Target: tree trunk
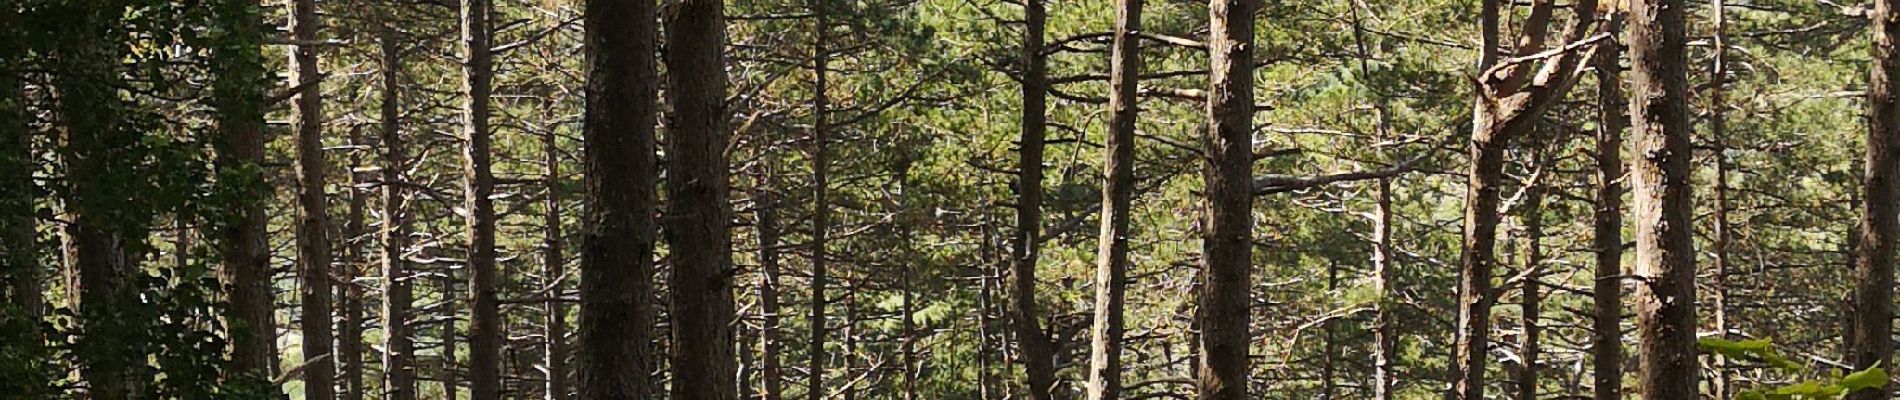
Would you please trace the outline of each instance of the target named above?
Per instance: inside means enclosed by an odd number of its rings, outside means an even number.
[[[916,350],[917,332],[914,317],[917,312],[914,289],[914,271],[922,264],[912,261],[900,262],[898,286],[901,292],[900,319],[900,357],[904,400],[917,400],[919,375]],[[895,220],[898,237],[905,260],[920,260],[925,259],[916,249],[912,226],[909,222],[924,219],[911,216],[915,211],[914,203],[908,200],[914,186],[908,178],[913,161],[910,154],[901,154],[893,179],[898,183],[899,210]]]
[[[441,316],[439,320],[441,324],[439,345],[440,363],[437,379],[441,384],[445,399],[459,399],[458,358],[457,353],[459,336],[456,329],[456,323],[459,318],[456,307],[456,284],[453,269],[444,269],[437,283],[439,285]]]
[[[782,382],[784,375],[781,363],[784,344],[779,332],[782,328],[780,317],[779,289],[781,273],[778,258],[778,247],[781,241],[777,216],[778,199],[773,191],[776,187],[770,166],[762,165],[755,178],[754,198],[756,205],[755,212],[758,247],[758,260],[763,276],[759,288],[760,304],[763,321],[761,329],[763,400],[783,400]]]
[[[366,349],[363,337],[364,303],[366,299],[362,288],[357,282],[357,278],[364,275],[368,258],[364,249],[364,243],[367,233],[365,217],[369,194],[363,189],[370,179],[359,172],[364,165],[360,152],[370,148],[363,139],[360,127],[351,129],[349,140],[353,147],[349,155],[349,206],[344,232],[345,266],[345,273],[340,281],[341,287],[337,292],[342,310],[338,323],[337,353],[341,361],[340,376],[343,400],[363,400],[365,391],[363,384],[364,353]]]
[[[115,159],[112,149],[140,141],[141,135],[127,130],[116,116],[127,106],[116,91],[124,79],[118,74],[119,46],[101,33],[123,23],[124,4],[115,2],[105,5],[68,4],[48,11],[77,17],[72,23],[61,25],[55,34],[65,40],[49,53],[54,64],[53,85],[60,90],[56,105],[63,116],[99,116],[95,118],[63,118],[64,145],[61,154],[70,187],[63,202],[68,222],[63,233],[66,244],[63,250],[70,267],[67,291],[70,306],[79,314],[79,328],[88,334],[80,336],[74,345],[87,356],[77,358],[79,373],[92,400],[127,400],[140,391],[137,370],[143,367],[144,355],[131,351],[130,334],[144,322],[120,318],[135,289],[130,281],[138,266],[128,255],[127,245],[144,238],[145,221],[120,221],[111,216],[116,212],[131,212],[122,199],[129,197],[120,187],[104,184],[106,177],[127,173],[127,160]]]
[[[1900,89],[1894,78],[1900,75],[1900,55],[1896,55],[1895,39],[1900,37],[1900,0],[1875,0],[1873,49],[1875,64],[1869,79],[1868,100],[1870,111],[1862,205],[1865,209],[1860,222],[1861,236],[1857,252],[1855,275],[1853,341],[1849,345],[1848,361],[1858,370],[1878,366],[1891,369],[1893,347],[1891,335],[1896,237],[1900,234],[1900,181],[1900,153],[1900,103],[1895,97]],[[1890,398],[1892,383],[1881,389],[1856,391],[1848,397],[1855,400],[1877,400]]]
[[[655,128],[658,110],[656,49],[657,29],[652,1],[587,0],[584,4],[586,75],[586,106],[583,129],[585,190],[583,204],[579,323],[578,386],[581,400],[641,399],[660,395],[651,385],[653,312],[652,303],[655,193],[658,166],[655,159]]]
[[[812,122],[811,134],[814,148],[812,158],[813,212],[811,232],[811,301],[809,323],[811,327],[808,349],[807,400],[822,400],[825,395],[824,384],[826,353],[824,346],[828,322],[824,317],[829,299],[826,291],[829,283],[828,258],[828,239],[830,218],[829,187],[829,128],[828,124],[829,100],[827,92],[829,54],[827,48],[829,25],[829,4],[824,0],[809,0],[811,10],[814,15],[813,41],[814,72]]]
[[[561,160],[556,130],[550,127],[544,134],[543,141],[546,169],[545,183],[547,192],[545,216],[545,249],[543,279],[547,299],[543,305],[546,315],[544,338],[544,358],[546,400],[566,400],[570,398],[568,386],[566,306],[563,299],[566,274],[562,219],[563,207],[559,164]]]
[[[381,315],[384,332],[384,351],[382,360],[384,400],[415,400],[417,396],[414,355],[413,329],[408,318],[413,299],[413,278],[404,263],[403,256],[408,240],[407,220],[403,212],[406,197],[400,185],[406,162],[401,135],[399,84],[398,80],[402,65],[396,29],[385,20],[379,32],[382,82],[380,156],[382,225],[380,230],[382,274],[385,295]]]
[[[1480,89],[1475,103],[1474,129],[1468,151],[1471,163],[1467,175],[1463,239],[1460,258],[1458,297],[1459,309],[1453,341],[1453,353],[1448,375],[1451,385],[1446,400],[1484,400],[1484,378],[1489,339],[1491,307],[1495,301],[1491,282],[1495,265],[1496,228],[1498,223],[1499,187],[1508,137],[1501,138],[1496,134],[1495,103]],[[1496,63],[1498,44],[1499,0],[1482,0],[1482,26],[1479,71],[1486,71]]]
[[[1009,296],[1010,318],[1025,369],[1026,390],[1032,400],[1052,400],[1056,382],[1052,344],[1040,325],[1036,301],[1036,274],[1041,239],[1044,143],[1046,131],[1046,116],[1047,74],[1044,51],[1046,15],[1043,0],[1025,0],[1025,30],[1021,52],[1023,105],[1018,178],[1015,187],[1018,195],[1016,225],[1018,231],[1012,246]]]
[[[225,317],[231,345],[232,369],[264,380],[273,377],[277,364],[274,297],[272,292],[265,204],[272,190],[263,171],[266,138],[264,133],[266,73],[261,53],[256,50],[263,45],[263,17],[257,14],[254,0],[235,0],[220,5],[220,26],[228,36],[224,46],[215,50],[214,69],[222,72],[213,82],[213,98],[219,113],[219,139],[215,164],[221,182],[240,193],[228,207],[228,214],[214,229],[221,262],[219,277],[230,306]]]
[[[1252,151],[1254,20],[1258,7],[1257,0],[1212,0],[1210,4],[1211,38],[1209,42],[1211,87],[1208,93],[1205,183],[1207,211],[1203,232],[1204,270],[1202,274],[1199,306],[1201,366],[1199,398],[1205,400],[1240,400],[1248,398],[1248,382],[1251,306],[1249,298],[1252,254],[1251,175]]]
[[[725,25],[722,0],[675,0],[664,18],[666,26],[667,99],[672,111],[667,116],[666,164],[668,180],[665,186],[668,197],[664,232],[674,266],[669,281],[672,345],[672,397],[676,400],[729,400],[735,396],[732,326],[735,315],[732,288],[732,274],[728,165],[725,150],[728,138],[728,116],[725,101],[727,77],[724,63]]]
[[[1393,386],[1397,378],[1395,368],[1399,335],[1395,319],[1398,294],[1394,288],[1395,267],[1392,263],[1391,227],[1393,219],[1391,177],[1381,177],[1376,181],[1375,196],[1375,208],[1373,218],[1372,278],[1380,300],[1376,305],[1372,330],[1374,335],[1373,362],[1373,400],[1394,400]],[[1365,39],[1366,33],[1358,2],[1352,5],[1355,44],[1359,53],[1357,65],[1362,75],[1373,76],[1366,60],[1372,58]],[[1374,105],[1377,139],[1382,142],[1392,139],[1389,100],[1382,94],[1377,94]],[[1381,159],[1390,158],[1381,152]]]
[[[1562,142],[1552,134],[1556,127],[1546,126],[1546,133],[1531,145],[1535,160],[1534,172],[1523,195],[1523,213],[1521,217],[1525,245],[1523,278],[1520,295],[1521,321],[1520,352],[1521,368],[1515,382],[1517,398],[1521,400],[1537,400],[1538,366],[1541,350],[1539,341],[1541,332],[1540,324],[1542,296],[1540,282],[1544,257],[1542,245],[1543,231],[1544,174],[1548,173],[1550,148],[1545,148]]]
[[[299,90],[293,103],[296,139],[294,143],[297,191],[297,269],[300,278],[302,346],[305,400],[328,400],[334,398],[334,362],[332,350],[331,263],[328,212],[324,185],[328,168],[323,150],[322,135],[323,111],[317,55],[319,48],[308,43],[320,42],[316,0],[291,0],[290,31],[293,41],[306,44],[295,45],[290,63],[291,79]]]
[[[1632,167],[1637,237],[1636,278],[1645,283],[1636,289],[1638,331],[1640,336],[1639,367],[1639,396],[1649,399],[1683,399],[1696,397],[1699,370],[1696,347],[1693,229],[1689,168],[1692,156],[1691,133],[1687,104],[1684,4],[1682,0],[1640,0],[1631,9],[1628,41],[1633,65],[1630,110],[1635,138],[1632,150],[1641,156]]]
[[[26,57],[28,46],[20,12],[12,8],[0,10],[0,55],[0,87],[0,150],[0,194],[0,225],[0,285],[0,295],[24,317],[35,320],[43,315],[44,302],[39,284],[40,266],[33,175],[36,168],[25,91]],[[227,57],[218,57],[213,60],[222,61]],[[0,321],[9,316],[0,314]]]
[[[500,372],[501,323],[499,313],[495,243],[495,213],[492,198],[494,191],[489,123],[492,71],[489,30],[489,16],[491,6],[488,0],[461,0],[461,36],[463,47],[463,136],[466,141],[465,154],[465,206],[468,211],[468,264],[470,272],[469,297],[472,317],[470,321],[470,366],[471,394],[473,400],[499,400]]]
[[[1096,277],[1095,307],[1088,389],[1089,400],[1116,400],[1121,398],[1121,353],[1125,321],[1124,310],[1129,264],[1129,216],[1134,183],[1134,136],[1139,113],[1137,90],[1141,62],[1138,33],[1141,29],[1142,0],[1119,0],[1111,62],[1109,110],[1112,114],[1105,152],[1103,197]]]
[[[1595,152],[1596,168],[1593,250],[1596,260],[1593,281],[1593,314],[1591,343],[1593,380],[1595,400],[1621,400],[1622,370],[1624,355],[1621,330],[1622,306],[1622,260],[1623,250],[1622,225],[1623,163],[1621,157],[1623,131],[1627,123],[1627,109],[1622,88],[1620,59],[1622,52],[1620,40],[1609,40],[1600,44],[1594,60],[1598,82],[1599,120]],[[1604,24],[1605,31],[1615,35],[1621,32],[1623,13],[1610,14]]]
[[[1726,135],[1726,111],[1725,88],[1727,76],[1726,55],[1726,0],[1712,0],[1711,5],[1714,29],[1712,36],[1711,79],[1709,90],[1709,139],[1712,143],[1715,174],[1713,224],[1713,286],[1712,307],[1714,329],[1718,338],[1726,338],[1729,330],[1730,320],[1726,281],[1729,271],[1732,240],[1732,228],[1728,220],[1729,208],[1728,166]],[[1729,360],[1719,354],[1712,356],[1713,368],[1711,387],[1712,396],[1719,399],[1731,398],[1731,387],[1727,368]]]

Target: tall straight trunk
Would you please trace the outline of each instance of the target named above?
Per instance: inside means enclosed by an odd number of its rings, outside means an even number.
[[[381,48],[381,73],[382,87],[380,117],[381,224],[380,235],[381,278],[385,287],[381,314],[384,336],[382,363],[384,374],[382,381],[383,400],[414,400],[418,397],[415,376],[413,329],[408,318],[413,299],[413,278],[402,258],[408,241],[407,219],[404,213],[405,194],[400,184],[406,163],[401,134],[399,80],[402,63],[396,29],[385,20],[380,28],[378,41]]]
[[[995,254],[997,249],[992,221],[986,212],[980,219],[980,242],[978,246],[979,255],[976,266],[979,291],[977,300],[978,340],[977,380],[979,400],[991,400],[994,393],[1000,390],[992,369],[992,363],[997,353],[992,336],[998,333],[994,327],[993,279]]]
[[[492,199],[494,188],[489,117],[492,74],[489,27],[490,0],[460,0],[461,37],[463,48],[462,112],[463,116],[465,205],[468,212],[467,252],[470,275],[469,300],[471,309],[470,332],[470,375],[472,400],[499,400],[500,384],[500,349],[502,342],[498,297],[495,243],[495,212]]]
[[[1689,187],[1692,150],[1688,107],[1682,99],[1687,98],[1684,5],[1682,0],[1638,0],[1631,9],[1628,39],[1632,63],[1630,107],[1634,137],[1632,152],[1643,155],[1632,167],[1637,253],[1634,277],[1645,283],[1636,287],[1637,317],[1640,345],[1638,355],[1640,396],[1647,399],[1683,399],[1696,397],[1700,370],[1695,344],[1696,336],[1695,256],[1692,239],[1692,194]]]
[[[302,317],[302,352],[304,360],[305,400],[326,400],[334,398],[334,362],[332,350],[331,262],[328,213],[325,183],[328,167],[323,151],[322,134],[323,117],[319,67],[317,58],[318,46],[310,45],[320,41],[316,0],[291,0],[290,34],[297,43],[290,59],[291,79],[299,89],[293,104],[295,135],[294,147],[297,187],[296,264],[299,275]]]
[[[1136,124],[1139,114],[1137,91],[1141,63],[1138,33],[1141,29],[1142,0],[1119,0],[1111,59],[1109,110],[1112,114],[1107,141],[1100,233],[1098,239],[1094,325],[1092,331],[1092,347],[1088,386],[1089,400],[1115,400],[1121,397],[1121,353],[1125,321],[1124,310],[1129,264],[1129,216],[1134,183],[1134,149]]]
[[[458,374],[459,358],[457,354],[459,336],[455,322],[459,319],[455,294],[457,289],[452,268],[442,271],[442,277],[435,282],[439,285],[441,315],[439,319],[441,324],[439,342],[440,364],[437,379],[442,386],[445,399],[459,399],[460,381]]]
[[[918,387],[917,382],[919,378],[916,349],[917,332],[914,317],[917,311],[915,298],[913,270],[919,265],[912,262],[903,262],[899,267],[900,308],[901,316],[900,358],[904,400],[916,400],[918,396]],[[904,222],[921,220],[901,216],[914,212],[914,204],[900,197],[900,215],[896,220],[896,227],[902,252],[907,260],[920,260],[924,258],[917,252],[912,226]],[[913,159],[908,155],[902,155],[893,179],[898,183],[899,196],[908,195],[913,186],[909,179],[909,174]]]
[[[1498,213],[1500,183],[1508,137],[1500,138],[1493,126],[1498,122],[1489,115],[1494,113],[1495,103],[1481,90],[1475,104],[1474,127],[1468,151],[1471,163],[1467,175],[1464,222],[1460,261],[1458,296],[1459,309],[1453,340],[1452,362],[1448,365],[1450,386],[1446,400],[1484,400],[1484,379],[1489,340],[1491,307],[1495,300],[1491,281],[1496,262],[1496,230],[1500,217]],[[1481,41],[1479,71],[1486,71],[1496,63],[1498,44],[1499,0],[1482,0]]]
[[[44,303],[39,283],[40,268],[33,176],[36,165],[31,145],[32,139],[25,95],[24,76],[27,65],[27,48],[20,11],[9,7],[0,11],[0,55],[0,87],[0,150],[0,198],[0,229],[0,285],[0,295],[24,317],[35,320],[43,315]],[[0,311],[0,319],[7,319],[7,313],[15,311]]]
[[[562,218],[563,208],[560,184],[560,152],[558,147],[556,130],[550,128],[544,134],[543,142],[546,167],[545,183],[547,194],[544,222],[545,226],[545,250],[543,276],[547,299],[543,305],[546,315],[544,338],[544,358],[546,400],[565,400],[570,398],[568,385],[566,307],[562,298],[564,292],[566,256],[564,250]]]
[[[1015,186],[1017,193],[1016,235],[1011,250],[1011,280],[1008,291],[1011,326],[1015,334],[1025,372],[1026,389],[1031,400],[1051,400],[1056,389],[1053,344],[1040,325],[1036,301],[1036,276],[1041,238],[1044,147],[1047,125],[1046,99],[1048,87],[1044,49],[1046,17],[1044,0],[1025,0],[1025,29],[1020,57],[1023,74],[1021,87],[1023,102],[1018,175]]]
[[[1373,217],[1372,278],[1380,300],[1376,305],[1372,330],[1374,335],[1373,362],[1373,400],[1390,400],[1394,399],[1393,386],[1397,378],[1395,369],[1398,337],[1394,297],[1398,296],[1394,287],[1395,267],[1392,263],[1391,228],[1393,216],[1390,177],[1377,178],[1375,190],[1375,208]],[[1357,66],[1363,76],[1372,76],[1367,60],[1372,57],[1365,40],[1366,33],[1358,2],[1352,5],[1355,44],[1359,54]],[[1380,94],[1375,98],[1374,107],[1377,139],[1382,142],[1392,139],[1389,105],[1384,95]]]
[[[1208,91],[1205,184],[1207,210],[1203,231],[1204,270],[1201,274],[1199,302],[1201,369],[1199,380],[1199,398],[1205,400],[1240,400],[1248,398],[1248,382],[1251,306],[1249,299],[1252,247],[1251,182],[1252,147],[1254,19],[1260,4],[1255,0],[1212,0],[1210,4],[1211,36],[1209,43],[1211,85]]]
[[[1542,246],[1544,193],[1542,175],[1551,170],[1548,166],[1550,149],[1545,147],[1560,143],[1552,133],[1557,128],[1551,127],[1538,140],[1531,146],[1536,155],[1536,170],[1523,195],[1523,211],[1521,222],[1524,232],[1524,269],[1519,300],[1521,334],[1519,338],[1521,369],[1515,381],[1517,400],[1537,400],[1538,364],[1541,353],[1540,342],[1541,328],[1540,324],[1542,296],[1540,280],[1543,274],[1542,264],[1545,260]]]
[[[851,271],[847,269],[841,274],[840,279],[846,289],[841,298],[842,316],[842,325],[841,332],[843,341],[841,374],[847,378],[839,391],[843,400],[857,400],[857,379],[851,379],[856,368],[857,352],[857,338],[855,330],[858,321],[855,309],[856,287],[851,284]]]
[[[1709,91],[1709,138],[1714,149],[1715,170],[1713,224],[1713,291],[1712,302],[1713,322],[1717,337],[1727,337],[1730,322],[1728,293],[1726,283],[1731,261],[1732,229],[1728,217],[1730,211],[1728,178],[1729,168],[1727,156],[1725,87],[1727,79],[1726,30],[1726,0],[1712,0],[1711,5],[1714,29],[1711,42],[1713,47],[1710,67],[1711,81]],[[1730,398],[1731,389],[1727,358],[1716,355],[1712,357],[1713,367],[1711,391],[1715,398],[1722,399]]]
[[[123,50],[104,33],[122,24],[126,4],[116,1],[66,3],[46,11],[75,17],[73,22],[54,27],[64,42],[55,45],[49,55],[54,65],[53,84],[61,93],[56,98],[65,137],[61,152],[67,179],[71,184],[63,200],[66,214],[64,254],[71,268],[67,288],[71,306],[79,315],[79,325],[86,333],[74,344],[88,355],[77,360],[80,377],[84,380],[91,400],[126,400],[140,392],[144,354],[131,351],[130,334],[145,322],[121,317],[134,291],[133,275],[139,267],[127,249],[143,240],[150,223],[122,213],[134,213],[122,199],[129,197],[123,188],[106,184],[104,178],[128,173],[128,161],[113,153],[115,148],[135,144],[143,135],[126,128],[117,115],[127,107],[116,90],[123,81],[117,65]]]
[[[824,384],[826,353],[824,345],[827,335],[826,307],[829,301],[826,291],[829,283],[828,258],[828,239],[830,219],[829,186],[829,128],[828,124],[829,100],[827,92],[829,54],[827,48],[829,28],[829,4],[824,0],[809,0],[811,11],[814,15],[813,40],[814,75],[811,137],[813,141],[812,176],[814,212],[811,229],[811,299],[809,323],[811,327],[808,349],[807,400],[822,400],[825,395]]]
[[[759,287],[760,307],[763,321],[760,336],[762,351],[761,356],[763,389],[762,400],[782,400],[784,372],[782,367],[783,339],[780,335],[781,325],[779,291],[781,275],[779,260],[780,229],[777,217],[778,199],[773,191],[776,187],[770,167],[762,164],[755,178],[754,198],[755,205],[756,238],[758,242],[758,260],[763,276]]]
[[[728,109],[724,104],[727,80],[724,57],[725,23],[722,0],[676,0],[664,17],[666,34],[667,100],[673,111],[667,114],[666,166],[668,179],[664,187],[668,196],[664,233],[674,266],[669,279],[671,328],[674,340],[670,356],[673,376],[672,398],[676,400],[726,400],[735,397],[732,325],[735,317],[732,276],[728,162],[725,151],[728,138]]]
[[[253,0],[229,0],[220,5],[220,26],[228,37],[225,45],[214,50],[214,69],[222,72],[213,82],[213,99],[218,112],[219,138],[215,163],[220,183],[246,195],[232,196],[234,204],[227,205],[229,214],[214,225],[213,233],[220,255],[219,277],[230,306],[225,317],[231,345],[232,366],[236,371],[266,379],[272,377],[277,366],[274,298],[272,294],[265,208],[271,189],[262,172],[266,139],[264,133],[266,73],[262,54],[256,50],[263,45],[262,18]]]
[[[361,188],[368,183],[368,177],[358,171],[363,169],[364,163],[360,153],[370,148],[364,141],[360,128],[352,128],[349,139],[352,146],[349,156],[349,206],[344,230],[345,273],[341,278],[341,286],[337,292],[342,310],[338,323],[337,353],[340,360],[342,400],[363,400],[365,391],[363,384],[364,356],[365,348],[363,330],[365,292],[356,279],[365,275],[368,258],[364,246],[367,231],[365,218],[370,194]]]
[[[578,387],[581,400],[641,399],[660,395],[651,385],[653,312],[652,299],[655,194],[658,165],[655,160],[655,128],[658,113],[656,48],[657,28],[652,1],[585,0],[583,15],[587,86],[583,136],[584,180],[578,343]]]
[[[1623,212],[1622,205],[1624,167],[1621,157],[1624,130],[1627,124],[1627,113],[1621,81],[1621,42],[1614,37],[1601,43],[1594,60],[1598,83],[1599,111],[1595,155],[1596,163],[1593,248],[1595,263],[1593,278],[1593,316],[1591,334],[1592,374],[1595,400],[1621,400],[1622,368],[1624,356],[1622,341],[1621,321],[1623,312],[1622,299]],[[1623,13],[1610,14],[1604,23],[1605,31],[1615,35],[1621,32]]]
[[[1896,54],[1896,38],[1900,38],[1900,0],[1875,0],[1873,50],[1875,65],[1869,77],[1868,100],[1870,111],[1863,193],[1860,245],[1857,250],[1855,277],[1853,342],[1847,347],[1851,349],[1848,359],[1857,370],[1881,365],[1890,369],[1894,345],[1890,339],[1894,278],[1896,235],[1900,235],[1900,204],[1900,175],[1900,112],[1900,100],[1895,100],[1900,88],[1894,79],[1900,76],[1900,54]],[[1880,389],[1855,391],[1848,398],[1856,400],[1877,400],[1890,398],[1891,383]]]

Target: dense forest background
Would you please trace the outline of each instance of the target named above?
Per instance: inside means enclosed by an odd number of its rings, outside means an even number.
[[[335,0],[0,0],[0,280],[0,399],[215,399],[1253,399],[1889,398],[1895,242],[1900,238],[1900,107],[1895,101],[1897,2],[1765,0],[1209,0]]]

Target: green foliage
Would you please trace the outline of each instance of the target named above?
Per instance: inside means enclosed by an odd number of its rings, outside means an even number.
[[[1879,365],[1842,376],[1838,370],[1831,370],[1828,379],[1806,380],[1777,387],[1744,390],[1736,393],[1735,400],[1831,400],[1844,398],[1846,394],[1859,390],[1885,388],[1889,381],[1889,373]],[[1705,352],[1722,355],[1731,359],[1761,362],[1788,374],[1800,376],[1804,366],[1778,355],[1771,341],[1764,339],[1733,341],[1709,336],[1698,340],[1698,346]]]

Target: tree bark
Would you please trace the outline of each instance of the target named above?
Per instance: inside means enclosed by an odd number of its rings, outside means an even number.
[[[322,134],[323,114],[319,67],[317,58],[318,46],[307,45],[320,41],[317,3],[313,0],[291,0],[290,32],[293,40],[301,44],[295,46],[290,60],[291,80],[299,90],[293,103],[296,140],[294,144],[297,190],[297,268],[300,278],[302,345],[305,400],[328,400],[334,398],[334,361],[332,353],[331,261],[327,200],[324,188],[328,167],[323,151]]]
[[[1593,278],[1593,315],[1591,339],[1592,367],[1595,400],[1621,400],[1623,353],[1621,322],[1623,310],[1622,301],[1623,210],[1622,205],[1624,167],[1621,152],[1627,117],[1621,78],[1621,48],[1619,39],[1602,43],[1594,60],[1598,82],[1599,112],[1595,154],[1596,162],[1593,249],[1595,256],[1595,268]],[[1622,13],[1614,13],[1605,21],[1604,29],[1614,35],[1621,32]]]
[[[1095,280],[1095,304],[1091,359],[1089,371],[1088,394],[1090,400],[1116,400],[1121,398],[1121,353],[1125,321],[1124,310],[1129,264],[1129,216],[1134,183],[1134,150],[1136,125],[1139,115],[1137,91],[1141,62],[1139,33],[1141,29],[1142,0],[1119,0],[1111,59],[1109,111],[1112,115],[1106,144],[1100,232],[1098,239],[1098,262]]]
[[[776,187],[770,166],[761,165],[761,170],[755,177],[754,199],[756,204],[755,217],[758,245],[758,259],[763,276],[759,288],[760,304],[763,322],[761,327],[763,400],[782,400],[784,373],[782,367],[783,340],[780,335],[781,324],[779,296],[778,292],[781,275],[778,250],[780,235],[777,215],[778,199],[773,191]]]
[[[365,311],[362,304],[366,301],[363,290],[356,280],[364,275],[368,259],[364,245],[367,234],[366,215],[369,193],[362,189],[369,179],[359,172],[364,165],[360,152],[370,148],[363,139],[360,127],[351,128],[349,141],[353,146],[349,154],[349,183],[347,187],[349,202],[347,217],[344,230],[345,268],[337,293],[342,310],[338,323],[337,353],[341,363],[340,372],[341,400],[362,400],[366,391],[363,384],[364,356],[365,349],[363,323]]]
[[[1206,400],[1240,400],[1248,398],[1248,381],[1251,308],[1250,298],[1252,241],[1251,188],[1254,44],[1254,19],[1259,6],[1257,0],[1212,0],[1210,4],[1211,36],[1209,43],[1211,83],[1208,93],[1205,182],[1207,212],[1203,230],[1204,270],[1201,274],[1199,307],[1201,360],[1199,382],[1199,398]]]
[[[1053,400],[1056,383],[1053,344],[1040,325],[1036,301],[1036,274],[1041,239],[1044,143],[1046,132],[1047,72],[1044,51],[1046,16],[1043,0],[1025,0],[1025,27],[1021,57],[1023,76],[1021,89],[1023,101],[1019,170],[1015,187],[1017,192],[1016,234],[1011,253],[1011,279],[1009,292],[1010,324],[1015,334],[1024,366],[1026,389],[1031,400]]]
[[[489,17],[491,6],[489,0],[461,0],[461,38],[463,46],[463,136],[465,141],[465,206],[468,211],[468,263],[470,272],[469,297],[472,317],[470,321],[470,366],[471,394],[473,400],[499,400],[500,386],[500,349],[502,342],[498,297],[495,240],[494,179],[492,169],[491,134],[489,127],[492,62],[490,51]]]
[[[271,285],[265,204],[272,191],[263,168],[265,160],[265,92],[268,82],[261,51],[263,19],[254,0],[232,0],[219,5],[221,29],[228,35],[223,46],[215,49],[214,70],[222,72],[213,82],[214,107],[218,109],[219,140],[215,162],[220,182],[236,193],[224,219],[215,224],[214,232],[221,261],[219,276],[230,305],[225,316],[227,332],[231,342],[232,369],[264,379],[272,378],[277,367],[275,305]]]
[[[566,271],[562,221],[563,203],[560,175],[560,153],[555,129],[549,127],[543,135],[544,162],[547,166],[545,181],[547,196],[544,220],[545,230],[543,283],[547,299],[543,305],[546,314],[544,340],[545,391],[547,400],[566,400],[571,398],[568,382],[566,307],[563,300]]]
[[[1648,399],[1683,399],[1696,397],[1700,370],[1695,343],[1695,257],[1692,239],[1692,195],[1690,189],[1691,133],[1687,104],[1684,4],[1682,0],[1639,0],[1631,9],[1628,41],[1633,65],[1630,110],[1635,138],[1632,150],[1640,156],[1632,169],[1637,235],[1636,279],[1642,282],[1636,289],[1638,331],[1640,336],[1639,367],[1639,396]]]
[[[668,197],[664,233],[674,265],[670,278],[672,347],[673,400],[728,400],[735,397],[732,325],[735,316],[732,286],[731,246],[728,165],[725,150],[728,137],[728,112],[723,100],[726,94],[724,1],[720,0],[674,0],[665,17],[667,99],[672,111],[667,116],[666,164],[668,180],[665,185]]]
[[[408,316],[413,299],[413,280],[403,260],[408,238],[407,220],[404,214],[405,193],[399,184],[406,163],[401,134],[399,80],[402,64],[396,29],[385,20],[380,28],[382,97],[380,110],[381,182],[380,186],[382,225],[379,233],[381,244],[380,253],[384,296],[381,315],[384,332],[384,352],[382,356],[384,400],[416,400],[416,392],[413,332]]]
[[[1531,151],[1537,154],[1534,158],[1536,170],[1523,195],[1523,213],[1521,217],[1525,244],[1523,280],[1520,284],[1521,332],[1519,346],[1520,350],[1521,368],[1515,382],[1517,398],[1521,400],[1536,400],[1538,395],[1538,364],[1541,353],[1540,342],[1541,328],[1540,324],[1542,296],[1540,282],[1543,272],[1544,253],[1542,249],[1544,192],[1543,175],[1548,171],[1550,146],[1562,142],[1551,134],[1557,128],[1546,126],[1546,132],[1535,139]]]
[[[657,31],[653,1],[586,0],[583,13],[587,83],[585,119],[583,128],[585,193],[583,203],[579,325],[578,386],[581,400],[641,399],[661,395],[651,386],[653,312],[652,303],[655,193],[658,167],[655,157],[655,130],[658,108],[656,49]]]
[[[1392,389],[1397,377],[1396,368],[1399,334],[1395,319],[1398,294],[1395,289],[1395,266],[1392,262],[1392,177],[1380,177],[1376,182],[1373,222],[1372,277],[1379,300],[1376,306],[1372,330],[1374,335],[1373,362],[1373,400],[1392,400],[1395,396]],[[1365,40],[1366,33],[1358,2],[1352,5],[1355,44],[1359,54],[1357,65],[1362,75],[1369,77],[1373,74],[1367,61],[1373,57]],[[1381,93],[1374,101],[1377,139],[1382,142],[1392,139],[1389,100]],[[1381,151],[1381,159],[1390,159]]]
[[[1856,253],[1853,331],[1848,360],[1856,370],[1879,366],[1892,369],[1893,342],[1891,338],[1896,235],[1900,235],[1900,184],[1900,153],[1900,103],[1895,96],[1900,93],[1900,86],[1894,79],[1900,76],[1900,55],[1896,54],[1896,38],[1900,38],[1900,0],[1875,0],[1872,52],[1876,63],[1869,77],[1868,101],[1870,110],[1865,173],[1862,183],[1864,211],[1860,222],[1861,236]],[[1880,389],[1855,391],[1848,398],[1855,400],[1877,400],[1890,398],[1892,383]]]
[[[1727,77],[1726,35],[1727,25],[1725,0],[1712,0],[1711,5],[1714,29],[1711,41],[1711,79],[1709,89],[1709,139],[1714,149],[1713,154],[1715,170],[1713,224],[1713,286],[1712,307],[1714,329],[1718,338],[1727,338],[1730,320],[1726,280],[1729,271],[1732,239],[1731,226],[1728,219],[1729,209],[1728,165],[1726,135],[1726,111],[1725,88]],[[1710,390],[1716,399],[1732,398],[1727,358],[1717,354],[1712,356],[1713,370]]]
[[[824,0],[808,0],[814,17],[813,40],[814,75],[811,137],[813,141],[812,176],[814,212],[811,230],[811,301],[809,323],[811,327],[808,349],[807,400],[822,400],[825,395],[824,384],[826,353],[824,345],[827,335],[826,309],[829,299],[826,292],[829,282],[828,259],[830,219],[829,184],[829,128],[828,124],[829,100],[827,92],[829,53],[826,47],[829,35],[829,4]]]

